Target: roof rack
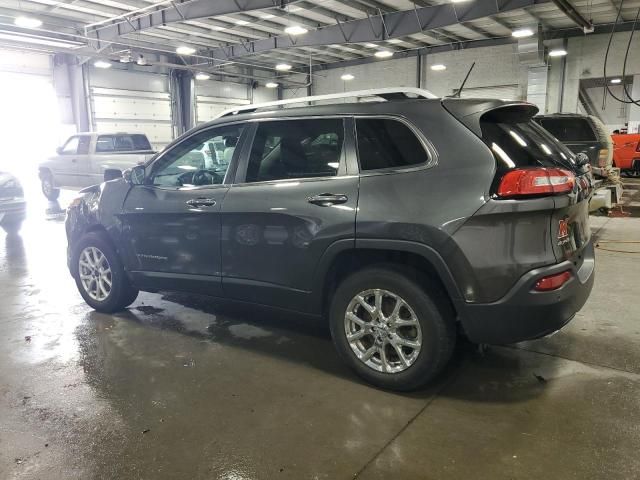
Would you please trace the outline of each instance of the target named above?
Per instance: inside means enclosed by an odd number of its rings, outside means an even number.
[[[303,97],[239,106],[223,111],[217,118],[233,115],[241,113],[254,112],[258,109],[318,101],[335,100],[340,99],[353,98],[379,97],[385,100],[393,100],[416,97],[430,99],[439,98],[428,90],[412,87],[386,87],[388,88],[372,89],[355,91]]]

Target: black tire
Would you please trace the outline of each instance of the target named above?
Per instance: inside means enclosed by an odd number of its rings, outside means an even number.
[[[60,190],[54,187],[53,179],[50,173],[42,175],[41,182],[41,188],[42,192],[48,200],[53,201],[57,200],[60,194]]]
[[[113,313],[124,309],[130,305],[136,299],[139,292],[130,282],[124,270],[123,265],[119,256],[109,241],[100,232],[90,232],[82,237],[78,242],[74,249],[74,254],[72,260],[72,265],[73,275],[79,292],[87,304],[97,311],[105,313]],[[111,271],[111,288],[106,298],[100,300],[93,298],[85,288],[81,280],[79,262],[82,252],[89,247],[93,247],[99,250],[103,254],[107,261]]]
[[[2,227],[8,235],[16,235],[18,234],[20,230],[22,225],[22,221],[14,221],[10,222],[6,222],[2,224]]]
[[[367,381],[381,388],[398,391],[408,391],[417,389],[432,380],[448,363],[454,350],[456,339],[456,331],[453,311],[442,298],[443,292],[435,286],[431,287],[429,281],[412,270],[404,271],[394,267],[385,265],[366,268],[351,275],[341,282],[334,292],[330,308],[330,328],[334,343],[340,356],[356,373]],[[413,363],[405,369],[396,373],[387,373],[375,370],[361,361],[350,346],[345,329],[345,316],[350,302],[360,293],[372,289],[386,290],[400,296],[413,311],[419,323],[422,334],[422,345]]]

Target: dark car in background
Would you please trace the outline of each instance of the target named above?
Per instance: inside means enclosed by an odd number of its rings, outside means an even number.
[[[613,164],[613,143],[610,135],[606,130],[605,126],[597,117],[577,114],[558,114],[540,115],[533,119],[541,125],[574,153],[584,153],[588,156],[592,169],[593,174],[606,179],[609,175],[609,171]]]
[[[26,217],[26,203],[22,186],[16,177],[9,173],[0,171],[0,226],[9,234],[15,234],[20,230],[22,223]]]
[[[178,290],[290,310],[327,319],[338,353],[358,374],[381,388],[411,390],[431,380],[449,362],[459,332],[478,343],[502,344],[537,338],[562,328],[586,302],[594,282],[594,255],[587,207],[594,183],[588,167],[532,119],[538,108],[528,103],[465,99],[411,98],[386,92],[386,101],[273,109],[274,104],[249,106],[189,131],[144,166],[135,166],[121,178],[88,189],[69,207],[66,224],[69,268],[85,301],[98,311],[113,312],[131,305],[140,291]],[[194,153],[222,139],[230,146],[229,163],[194,163]]]

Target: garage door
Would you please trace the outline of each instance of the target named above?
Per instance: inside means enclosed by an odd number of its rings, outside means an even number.
[[[485,87],[466,88],[462,91],[461,98],[483,98],[507,100],[521,100],[520,95],[520,90],[518,84],[512,84],[510,85],[491,86]]]
[[[204,96],[198,95],[196,98],[196,118],[197,124],[203,123],[214,119],[222,112],[236,106],[246,105],[250,103],[249,100],[236,98],[227,98],[208,96]]]

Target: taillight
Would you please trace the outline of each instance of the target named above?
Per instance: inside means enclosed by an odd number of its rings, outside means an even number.
[[[598,166],[601,167],[606,167],[608,163],[609,151],[608,149],[602,149],[599,151],[598,162]]]
[[[575,178],[574,174],[567,170],[556,168],[531,168],[529,169],[516,169],[508,171],[502,178],[497,190],[497,195],[502,198],[507,198],[538,195],[551,195],[572,192],[575,182]]]
[[[640,152],[640,143],[639,141],[636,149],[636,151]]]
[[[566,271],[561,273],[541,278],[536,283],[533,290],[540,291],[550,291],[555,290],[561,287],[571,279],[572,275],[570,271]]]

